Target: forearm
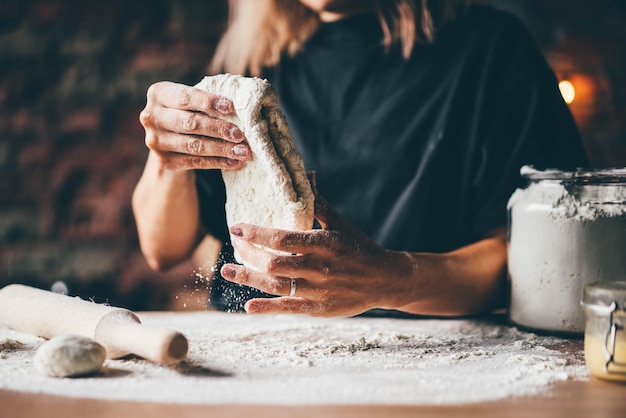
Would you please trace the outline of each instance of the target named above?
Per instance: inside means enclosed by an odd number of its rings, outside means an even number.
[[[150,153],[146,166],[133,194],[132,205],[136,221],[141,249],[150,266],[158,271],[173,265],[189,256],[198,241],[200,228],[198,198],[195,183],[195,173],[191,170],[175,172],[165,170],[161,168],[154,154]]]
[[[506,298],[506,284],[505,271],[507,254],[505,232],[502,230],[494,236],[445,254],[405,253],[410,265],[409,272],[401,281],[401,290],[395,296],[393,303],[397,309],[416,314],[454,316],[459,315],[467,315],[490,311],[504,306]]]

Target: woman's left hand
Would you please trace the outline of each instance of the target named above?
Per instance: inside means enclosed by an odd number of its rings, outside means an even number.
[[[239,257],[247,266],[228,264],[222,267],[222,276],[229,281],[253,287],[270,294],[281,296],[277,298],[260,298],[249,300],[244,307],[248,313],[298,313],[323,317],[356,315],[373,308],[396,308],[411,300],[406,288],[412,269],[410,259],[406,253],[390,251],[382,248],[332,210],[324,199],[316,195],[315,216],[324,229],[301,231],[287,231],[246,224],[236,224],[231,227],[232,244]],[[292,280],[295,280],[295,295],[291,296]]]

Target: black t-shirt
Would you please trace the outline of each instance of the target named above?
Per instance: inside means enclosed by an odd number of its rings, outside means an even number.
[[[440,27],[434,42],[416,45],[410,59],[403,59],[398,46],[385,50],[381,43],[382,33],[376,15],[362,15],[322,25],[295,57],[285,59],[263,74],[279,92],[282,108],[307,169],[315,171],[318,190],[338,212],[382,246],[394,250],[440,252],[449,251],[479,240],[490,229],[506,225],[506,202],[520,182],[519,170],[522,165],[531,164],[539,168],[557,167],[566,169],[587,166],[587,161],[580,137],[570,113],[560,95],[556,78],[530,35],[517,19],[506,13],[474,5],[466,13]],[[198,171],[202,218],[208,229],[224,242],[228,242],[223,205],[224,193],[219,171]],[[214,282],[212,300],[218,307],[238,309],[247,298],[235,294],[241,290],[218,277]]]

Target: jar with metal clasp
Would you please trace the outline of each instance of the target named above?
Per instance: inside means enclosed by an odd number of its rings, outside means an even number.
[[[585,361],[591,375],[602,379],[626,382],[626,281],[593,283],[586,286],[582,302],[586,317],[584,336]]]
[[[510,282],[510,300],[509,315],[511,322],[524,328],[551,333],[582,336],[585,325],[585,315],[580,305],[585,285],[594,282],[616,281],[626,276],[626,169],[580,170],[572,171],[550,170],[537,170],[529,166],[521,168],[521,174],[527,184],[513,193],[508,203],[509,222],[508,239],[508,271]]]

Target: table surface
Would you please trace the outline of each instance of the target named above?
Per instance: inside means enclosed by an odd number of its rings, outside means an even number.
[[[538,396],[507,399],[476,404],[435,406],[353,405],[274,406],[270,405],[185,405],[75,398],[0,390],[0,417],[89,417],[98,418],[121,417],[143,417],[158,418],[167,417],[188,418],[216,416],[239,417],[362,417],[453,417],[497,417],[570,418],[574,417],[603,418],[622,418],[626,416],[626,385],[604,382],[596,378],[588,381],[568,381],[556,384],[545,394]]]
[[[158,418],[175,416],[179,418],[216,416],[237,417],[358,417],[413,417],[417,416],[440,417],[462,416],[467,417],[531,417],[536,418],[583,417],[626,418],[626,385],[591,378],[584,380],[568,380],[550,385],[540,395],[506,398],[500,400],[466,404],[442,405],[369,405],[365,404],[325,405],[267,405],[245,404],[194,404],[95,399],[84,397],[70,397],[5,389],[0,389],[0,417],[92,417],[97,418],[120,417],[143,417]],[[560,347],[559,351],[580,353],[583,341],[574,339]]]

